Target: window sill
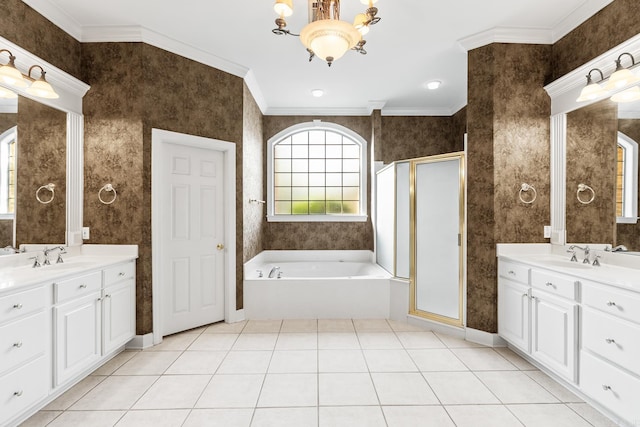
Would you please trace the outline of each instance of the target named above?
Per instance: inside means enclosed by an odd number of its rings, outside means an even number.
[[[366,222],[369,216],[365,215],[267,215],[267,221],[270,222]]]
[[[617,217],[616,223],[630,224],[636,224],[638,221],[638,217]]]

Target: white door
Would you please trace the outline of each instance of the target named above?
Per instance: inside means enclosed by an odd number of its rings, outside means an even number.
[[[224,154],[220,151],[166,143],[163,152],[160,224],[161,266],[163,284],[163,336],[224,319],[224,268],[225,264],[224,235]]]

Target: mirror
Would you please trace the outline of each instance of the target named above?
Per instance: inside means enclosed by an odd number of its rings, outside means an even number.
[[[16,247],[23,243],[38,244],[65,243],[66,231],[66,171],[67,117],[66,113],[19,95],[17,99],[2,99],[0,116],[0,249],[10,245]],[[37,201],[36,192],[40,187],[50,183],[54,184],[53,192],[45,188],[38,193],[42,202]],[[49,203],[52,194],[54,198]]]
[[[640,142],[640,101],[629,103],[617,103],[606,99],[566,114],[566,224],[567,242],[592,243],[608,243],[614,246],[623,245],[630,251],[640,251],[640,225],[637,220],[638,214],[638,142]],[[579,192],[581,183],[591,188],[584,187]]]

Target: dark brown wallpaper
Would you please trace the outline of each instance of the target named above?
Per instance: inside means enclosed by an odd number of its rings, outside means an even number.
[[[617,105],[611,101],[605,100],[567,114],[566,173],[566,218],[567,242],[580,243],[614,243],[616,226],[615,211],[616,151],[617,131]],[[596,194],[594,201],[589,204],[583,204],[578,201],[576,191],[581,182],[593,188]],[[591,193],[587,191],[581,193],[581,200],[589,200]]]
[[[18,155],[16,209],[16,247],[24,243],[65,244],[66,237],[66,113],[60,111],[23,97],[18,97],[18,140],[17,151]],[[36,200],[35,192],[39,187],[49,183],[55,184],[55,197],[51,203],[42,204]],[[47,190],[42,190],[40,196],[43,201],[49,200],[51,193]]]
[[[0,248],[3,248],[7,246],[13,246],[13,220],[0,220]]]
[[[506,44],[492,44],[469,52],[467,124],[468,133],[467,174],[468,215],[467,220],[467,326],[494,333],[497,329],[496,243],[544,242],[542,231],[550,219],[549,204],[549,127],[550,101],[542,87],[550,72],[550,46]],[[539,194],[536,202],[530,205],[520,202],[518,192],[523,182],[533,185]]]
[[[553,79],[558,78],[607,51],[615,46],[640,33],[639,5],[637,0],[615,0],[553,45]],[[612,63],[617,58],[611,58]]]
[[[17,125],[17,113],[0,113],[0,134],[1,134],[7,130]]]
[[[635,224],[616,224],[616,238],[615,245],[625,245],[629,250],[636,251],[640,251],[640,223]],[[637,142],[640,142],[640,119],[618,119],[618,130]],[[640,192],[639,190],[638,199],[638,206],[640,206]],[[639,170],[639,175],[638,180],[640,183],[640,167]]]
[[[369,216],[367,222],[331,223],[301,223],[265,222],[264,245],[264,250],[292,250],[296,249],[305,250],[373,250],[373,231],[371,221],[371,199],[369,195],[367,200]],[[315,119],[338,124],[344,126],[357,133],[371,144],[372,121],[370,117],[354,116],[324,116],[320,117],[302,116],[265,116],[263,120],[264,124],[264,141],[265,147],[267,140],[279,132],[293,125],[311,121]],[[367,195],[371,194],[371,182],[368,178],[368,184]],[[368,165],[370,161],[370,144],[368,150]],[[266,166],[266,155],[264,160]]]

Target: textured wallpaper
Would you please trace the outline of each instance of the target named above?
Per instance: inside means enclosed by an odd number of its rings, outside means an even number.
[[[640,251],[640,222],[635,224],[616,224],[616,238],[615,245],[625,245],[629,250],[636,251]],[[620,119],[618,122],[618,130],[622,132],[640,144],[640,119]],[[638,200],[638,206],[640,206],[640,191],[639,189]],[[638,181],[640,184],[640,167]]]
[[[18,139],[17,152],[18,156],[16,212],[16,246],[25,243],[64,244],[66,238],[66,113],[60,111],[23,97],[18,97]],[[55,197],[51,203],[42,204],[36,200],[35,192],[39,187],[49,183],[55,184]],[[43,189],[39,195],[43,201],[49,200],[51,193]]]
[[[617,106],[613,101],[605,100],[567,114],[566,173],[566,217],[567,243],[614,243],[616,229],[615,208],[616,152],[617,130]],[[578,201],[576,192],[580,182],[594,188],[596,195],[592,203],[584,205]],[[581,200],[588,201],[591,196],[589,191],[581,192]]]

